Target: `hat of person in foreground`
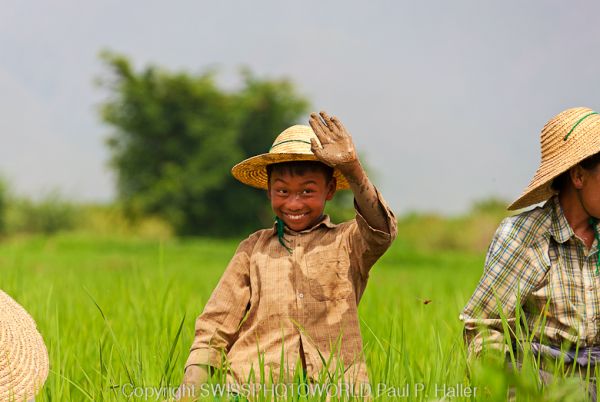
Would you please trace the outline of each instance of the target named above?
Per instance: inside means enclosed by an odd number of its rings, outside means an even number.
[[[529,185],[520,197],[509,206],[509,210],[521,209],[546,200],[556,193],[551,186],[554,179],[585,159],[600,152],[600,115],[591,109],[584,107],[566,109],[547,122],[542,130],[540,139],[541,147],[541,163]]]
[[[37,330],[35,322],[25,309],[0,289],[0,401],[27,401],[32,400],[43,385],[48,375],[49,367],[48,354],[41,335]]]
[[[231,172],[235,178],[245,184],[261,189],[268,189],[267,165],[286,162],[303,161],[318,161],[318,159],[311,150],[311,139],[314,138],[320,146],[320,142],[311,127],[303,125],[295,125],[285,130],[280,134],[276,138],[268,153],[266,153],[249,158],[237,164],[233,167]],[[336,190],[348,189],[349,185],[344,177],[338,169],[334,169],[334,176],[337,182]]]

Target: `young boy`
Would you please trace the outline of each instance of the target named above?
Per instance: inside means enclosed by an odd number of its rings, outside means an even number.
[[[345,382],[356,384],[368,381],[358,320],[357,307],[365,288],[370,268],[391,244],[396,235],[396,219],[368,178],[360,163],[350,135],[338,119],[322,112],[310,116],[310,126],[291,126],[277,137],[269,152],[243,161],[232,169],[232,174],[243,183],[266,190],[276,217],[275,227],[257,231],[241,243],[196,323],[195,336],[185,370],[184,383],[189,389],[200,385],[209,379],[211,367],[222,367],[222,356],[227,358],[228,378],[240,384],[290,380],[300,366],[308,379],[316,379],[326,364],[330,370],[338,370]],[[350,188],[355,197],[356,219],[336,225],[323,213],[326,201],[331,200],[336,190]],[[261,378],[259,360],[263,365],[266,378]]]

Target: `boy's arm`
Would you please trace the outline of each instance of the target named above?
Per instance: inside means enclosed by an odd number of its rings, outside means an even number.
[[[207,383],[209,380],[211,375],[210,366],[204,365],[197,365],[193,364],[188,366],[185,370],[183,381],[175,396],[175,400],[181,402],[190,402],[196,400],[200,393],[202,384]]]
[[[351,136],[339,120],[335,117],[329,117],[324,111],[319,114],[312,113],[309,120],[311,126],[321,143],[320,147],[315,140],[311,140],[312,150],[316,157],[322,162],[339,170],[347,180],[354,195],[355,201],[363,217],[372,228],[388,233],[391,232],[388,220],[388,215],[382,206],[376,190],[359,161]]]
[[[254,235],[241,242],[233,257],[207,303],[202,313],[196,320],[194,340],[185,366],[184,385],[197,387],[206,382],[210,378],[212,367],[220,367],[222,358],[230,349],[239,329],[239,325],[245,314],[250,300],[249,257],[258,237]]]

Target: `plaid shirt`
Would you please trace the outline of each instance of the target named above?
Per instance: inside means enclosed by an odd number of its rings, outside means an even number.
[[[515,324],[515,312],[518,302],[522,306],[528,327],[534,341],[560,346],[564,342],[585,347],[600,344],[600,294],[599,290],[600,276],[595,272],[598,257],[596,240],[589,251],[580,238],[576,237],[565,217],[556,195],[548,201],[544,206],[504,219],[497,230],[487,253],[483,275],[474,293],[460,316],[465,325],[465,333],[470,352],[479,353],[485,343],[486,348],[505,349],[500,309],[513,329]],[[547,321],[542,325],[543,317]]]
[[[391,244],[396,235],[396,218],[380,196],[380,204],[387,216],[388,230],[384,232],[371,228],[358,211],[355,219],[338,225],[331,223],[328,217],[310,229],[296,233],[286,228],[285,239],[292,252],[288,252],[279,242],[275,228],[261,230],[242,241],[196,323],[195,337],[186,366],[200,363],[220,368],[224,354],[235,382],[260,381],[259,359],[263,359],[267,383],[271,372],[275,380],[285,381],[291,379],[298,362],[304,366],[309,377],[315,378],[323,367],[323,358],[327,362],[332,356],[331,369],[340,361],[346,371],[344,378],[347,382],[364,382],[368,380],[362,349],[357,307],[366,285],[370,268]],[[279,378],[280,369],[291,377]],[[252,369],[255,375],[255,379],[249,378]]]

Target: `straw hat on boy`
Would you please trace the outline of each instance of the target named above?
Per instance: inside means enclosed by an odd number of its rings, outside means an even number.
[[[587,158],[600,152],[600,115],[591,109],[584,107],[566,109],[548,121],[541,132],[541,163],[532,180],[521,196],[508,207],[509,211],[519,209],[547,200],[556,193],[551,187],[553,180],[560,175]]]
[[[36,394],[41,388],[47,377],[49,368],[48,355],[42,338],[36,328],[35,322],[25,309],[0,289],[0,401],[26,401],[33,400]]]
[[[315,139],[320,146],[320,142],[311,127],[303,125],[294,125],[278,135],[268,153],[252,157],[241,162],[234,166],[231,171],[234,177],[243,183],[261,189],[268,189],[268,182],[266,166],[272,164],[296,161],[318,161],[318,159],[311,150],[311,138]],[[334,176],[337,182],[336,190],[348,189],[349,185],[344,177],[338,169],[334,169]]]

